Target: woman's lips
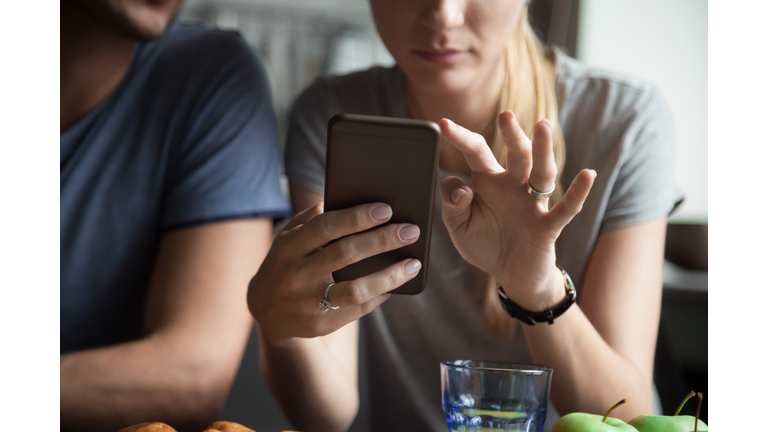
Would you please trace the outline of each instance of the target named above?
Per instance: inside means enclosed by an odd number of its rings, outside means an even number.
[[[456,62],[465,53],[461,51],[449,49],[441,50],[426,50],[414,49],[412,52],[423,59],[429,62],[441,64],[450,64]]]

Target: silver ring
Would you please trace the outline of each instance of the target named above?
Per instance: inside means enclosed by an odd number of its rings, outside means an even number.
[[[551,190],[547,192],[540,192],[535,189],[531,186],[530,182],[528,182],[528,193],[534,197],[538,199],[542,199],[547,198],[551,196],[555,190],[556,186],[553,186]]]
[[[333,306],[330,301],[328,297],[328,295],[330,288],[336,283],[330,283],[326,288],[324,293],[323,300],[319,303],[319,307],[321,311],[325,312],[331,309],[335,310],[340,308],[337,306]]]

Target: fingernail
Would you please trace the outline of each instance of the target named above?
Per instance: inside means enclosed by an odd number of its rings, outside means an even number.
[[[407,275],[412,276],[416,275],[421,268],[421,264],[419,260],[413,259],[405,263],[405,264],[404,268]]]
[[[551,130],[552,128],[551,124],[548,119],[543,119],[542,122],[546,123],[547,127],[548,126]]]
[[[459,188],[452,192],[451,196],[452,202],[457,203],[461,196],[467,193],[467,191],[463,188]]]
[[[392,216],[392,210],[390,206],[386,205],[375,206],[371,211],[371,216],[374,220],[379,221],[384,220]]]
[[[591,171],[593,175],[593,179],[595,179],[597,176],[597,172],[593,169],[589,170]]]
[[[446,122],[451,126],[455,126],[456,124],[451,120],[447,118],[445,118]]]
[[[404,225],[399,231],[399,235],[402,240],[410,240],[415,238],[419,236],[421,230],[415,225]]]

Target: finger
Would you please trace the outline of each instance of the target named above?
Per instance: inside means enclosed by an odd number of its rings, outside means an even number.
[[[554,188],[557,174],[557,168],[554,155],[551,126],[547,120],[543,120],[534,125],[533,129],[532,152],[533,165],[530,173],[529,182],[531,186],[537,191],[542,192],[548,192]]]
[[[328,298],[334,306],[339,306],[346,313],[352,313],[356,319],[368,313],[375,307],[369,303],[399,287],[416,276],[420,272],[421,264],[418,259],[407,259],[391,265],[384,269],[366,276],[351,281],[336,283],[329,291]]]
[[[296,246],[297,252],[307,254],[316,250],[332,241],[348,235],[366,230],[386,222],[392,217],[391,207],[383,203],[373,203],[356,206],[346,209],[326,212],[313,218],[292,233],[293,240],[301,244]]]
[[[473,190],[457,177],[452,176],[447,178],[440,184],[440,191],[443,204],[442,207],[442,215],[444,223],[450,232],[454,232],[463,224],[468,221],[471,215],[471,205],[473,198]]]
[[[584,169],[575,178],[561,200],[552,208],[546,216],[551,228],[559,233],[581,210],[584,203],[594,182],[597,173],[593,170]]]
[[[333,333],[352,322],[357,320],[375,310],[375,308],[385,302],[392,294],[386,293],[373,298],[360,305],[349,306],[341,307],[336,310],[330,310],[325,312],[319,311],[321,326],[320,324],[319,334],[312,334],[306,337],[322,336]],[[334,285],[331,289],[331,293],[336,289],[337,285]],[[335,306],[334,302],[331,303]]]
[[[470,168],[474,172],[503,172],[504,170],[498,162],[482,136],[472,132],[458,125],[447,119],[442,119],[439,124],[441,128],[443,136],[453,146],[462,153]]]
[[[392,224],[378,229],[348,236],[324,248],[311,256],[310,262],[316,265],[321,274],[331,273],[349,265],[378,254],[396,249],[418,241],[420,233],[418,226],[410,224]]]
[[[324,206],[324,202],[322,201],[315,205],[300,212],[294,216],[284,228],[282,231],[289,231],[297,226],[304,224],[316,216],[323,213]]]
[[[506,111],[499,114],[498,119],[499,129],[504,143],[507,149],[507,171],[512,178],[522,183],[527,181],[532,167],[531,146],[531,142],[520,126],[516,117],[511,111]]]

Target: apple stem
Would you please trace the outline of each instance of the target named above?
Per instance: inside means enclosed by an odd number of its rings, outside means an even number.
[[[697,393],[697,401],[696,414],[695,419],[694,432],[698,432],[698,426],[700,411],[701,406],[703,398],[702,392],[698,392],[700,393]]]
[[[690,398],[696,396],[696,394],[694,391],[690,391],[684,399],[677,409],[674,414],[674,416],[678,416],[678,415],[683,407]]]
[[[604,417],[602,421],[604,424],[612,411],[621,405],[626,403],[628,401],[625,399],[623,399],[610,408]]]

